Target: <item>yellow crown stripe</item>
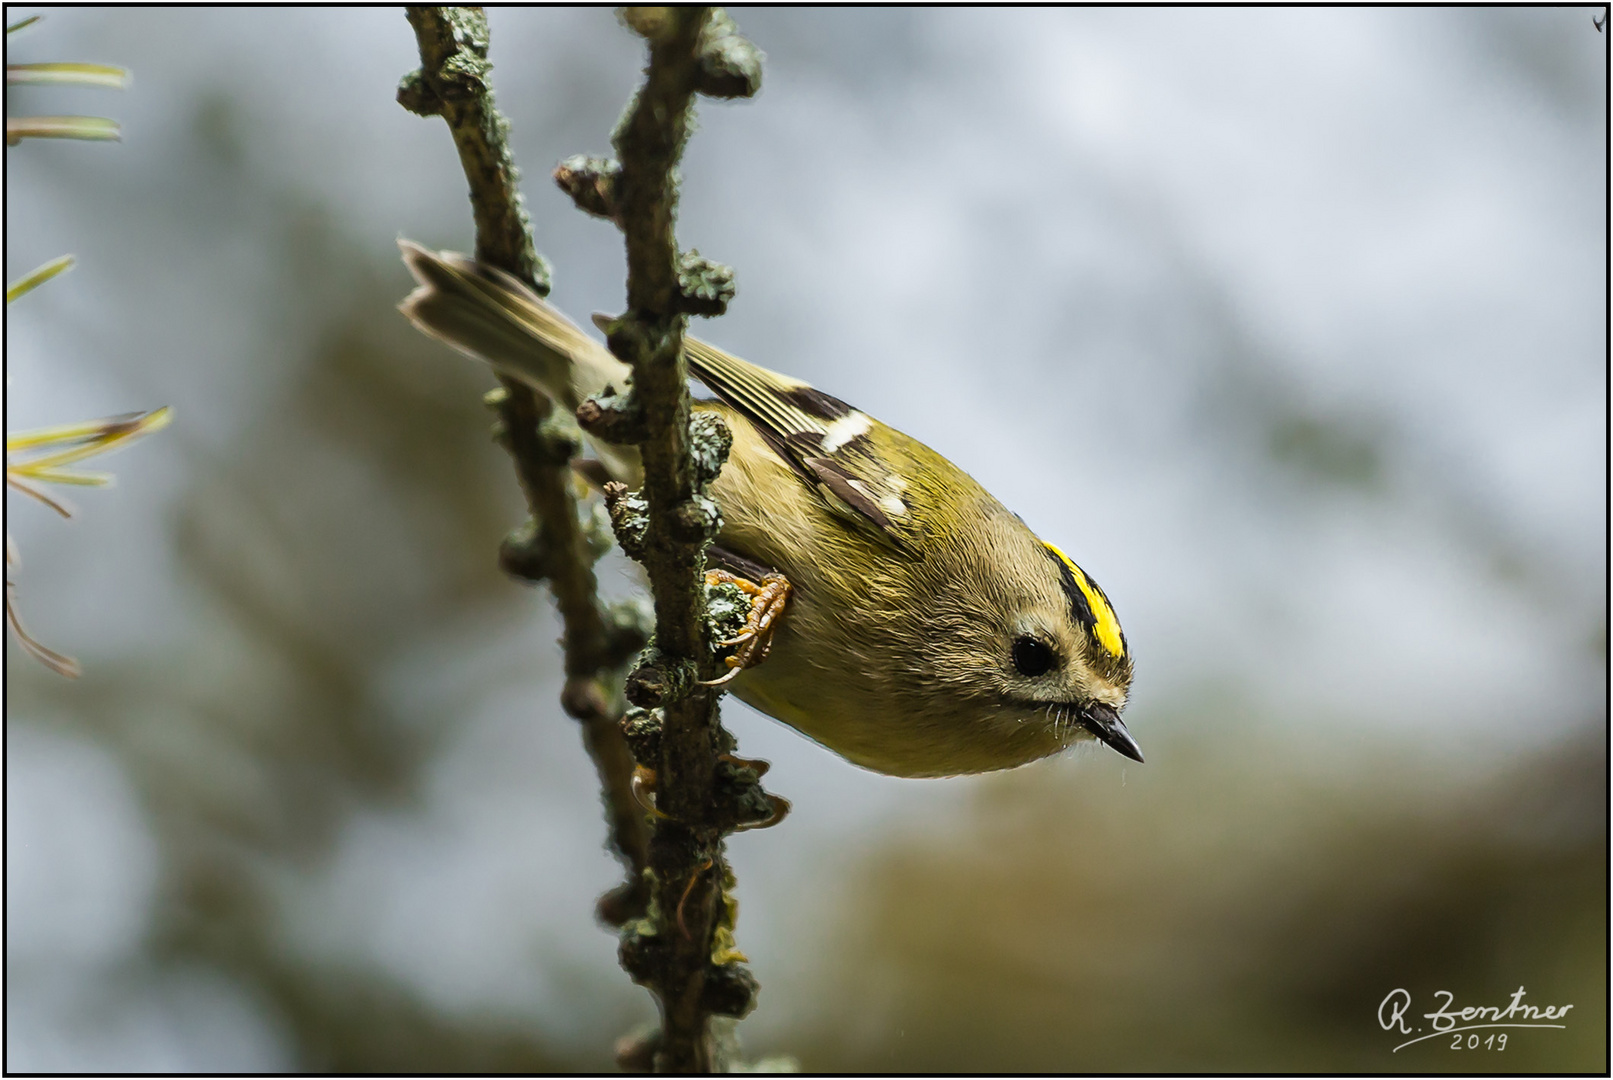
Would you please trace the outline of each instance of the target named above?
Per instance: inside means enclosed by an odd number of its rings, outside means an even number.
[[[1072,559],[1054,544],[1044,541],[1044,545],[1069,569],[1077,586],[1085,597],[1095,620],[1094,633],[1101,645],[1112,655],[1118,658],[1124,655],[1125,650],[1118,618],[1099,587],[1095,585]]]

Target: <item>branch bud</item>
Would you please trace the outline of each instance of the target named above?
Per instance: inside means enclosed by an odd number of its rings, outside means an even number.
[[[667,944],[655,931],[651,919],[645,918],[629,923],[623,927],[620,935],[618,955],[621,966],[637,984],[648,986],[653,985],[653,979],[657,972],[665,966],[668,951]]]
[[[630,707],[619,724],[636,762],[654,765],[659,762],[663,717],[659,711],[638,707]]]
[[[690,417],[689,427],[691,458],[697,485],[702,489],[716,478],[729,455],[733,442],[732,432],[721,416],[713,411],[693,411]]]
[[[637,667],[627,677],[625,685],[626,698],[634,705],[646,709],[660,708],[687,695],[696,680],[693,665],[687,662],[677,663],[664,661],[658,657]]]
[[[723,9],[716,8],[701,32],[699,63],[695,86],[698,92],[711,97],[731,99],[752,97],[760,90],[763,55],[757,47],[738,33],[736,25]]]
[[[418,69],[404,76],[399,85],[396,96],[397,102],[407,110],[419,116],[426,117],[440,115],[443,109],[443,102],[429,86],[422,71]]]
[[[614,533],[620,548],[632,559],[643,561],[645,536],[648,529],[648,505],[641,493],[629,492],[625,484],[615,482],[605,485],[604,494]]]
[[[735,294],[734,273],[731,267],[705,259],[695,249],[680,255],[678,272],[679,308],[689,314],[709,317],[722,315]]]
[[[609,386],[604,392],[586,400],[578,407],[576,417],[581,427],[591,435],[606,442],[617,444],[641,444],[648,436],[643,408],[631,388],[619,394]]]
[[[597,918],[606,925],[618,929],[631,920],[644,917],[649,901],[648,888],[643,878],[635,876],[604,893],[597,902],[595,912]]]
[[[767,769],[767,763],[734,758],[730,756],[719,761],[715,774],[713,794],[715,817],[726,831],[775,825],[787,815],[791,807],[789,801],[765,791],[761,783],[761,776]]]
[[[626,315],[613,317],[597,313],[593,317],[594,326],[606,335],[606,343],[613,355],[633,367],[641,363],[653,354],[654,348],[647,332],[639,321]]]
[[[621,171],[621,165],[613,159],[574,155],[561,162],[554,170],[552,175],[558,186],[570,196],[577,207],[590,215],[612,220],[617,218],[616,183]]]
[[[707,496],[697,495],[675,508],[670,518],[668,531],[675,541],[692,544],[699,543],[714,537],[722,528],[723,520],[719,506]]]
[[[534,519],[529,518],[526,522],[508,534],[500,544],[498,558],[499,567],[512,578],[531,584],[537,584],[547,579],[550,573],[550,563],[551,553],[544,543],[541,532]]]
[[[568,679],[562,690],[561,701],[564,711],[574,719],[585,721],[606,717],[609,707],[608,694],[597,678],[589,676],[575,676]]]
[[[702,1004],[714,1014],[736,1018],[741,1018],[748,1014],[754,1007],[759,984],[756,978],[743,963],[732,962],[707,968],[702,995]]]
[[[623,24],[653,44],[663,44],[671,39],[678,30],[678,11],[671,6],[631,6],[619,9],[619,17]]]

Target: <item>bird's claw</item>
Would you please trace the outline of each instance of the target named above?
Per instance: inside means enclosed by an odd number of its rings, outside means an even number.
[[[647,812],[656,818],[669,819],[669,815],[659,810],[655,801],[657,775],[654,770],[642,765],[636,765],[632,777],[630,790],[635,801]]]
[[[761,663],[769,654],[776,623],[786,609],[792,589],[790,583],[782,575],[769,574],[759,584],[720,569],[712,569],[706,573],[706,585],[730,584],[750,596],[750,607],[745,628],[733,638],[718,642],[719,647],[737,647],[734,653],[723,661],[731,670],[714,680],[702,680],[701,685],[718,686],[728,683],[743,671]]]

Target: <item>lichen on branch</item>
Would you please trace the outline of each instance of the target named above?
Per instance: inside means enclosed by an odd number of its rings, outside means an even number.
[[[716,414],[693,414],[682,340],[689,314],[720,315],[734,294],[732,270],[678,248],[675,231],[678,196],[676,168],[691,129],[695,95],[749,96],[760,86],[760,55],[718,8],[625,8],[621,19],[649,44],[645,80],[612,137],[616,160],[572,157],[556,170],[555,179],[583,211],[615,221],[623,232],[627,262],[627,311],[603,324],[611,352],[633,368],[631,389],[585,403],[578,416],[596,437],[627,439],[640,447],[644,480],[640,493],[615,484],[606,492],[613,525],[623,549],[645,566],[657,614],[655,642],[628,680],[627,736],[640,765],[654,773],[656,817],[649,855],[650,907],[645,917],[623,927],[620,958],[629,975],[657,995],[661,1030],[621,1048],[621,1061],[666,1072],[707,1072],[723,1068],[725,1048],[713,1034],[713,1016],[742,1017],[753,1007],[756,984],[734,942],[733,875],[725,860],[723,839],[736,825],[769,812],[755,772],[731,756],[734,740],[720,725],[719,690],[703,684],[719,674],[704,576],[706,548],[722,526],[721,510],[707,492],[731,447],[731,435]]]

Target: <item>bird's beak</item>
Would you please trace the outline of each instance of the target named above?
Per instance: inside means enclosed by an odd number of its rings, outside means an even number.
[[[1120,720],[1118,713],[1113,707],[1100,703],[1092,703],[1079,710],[1078,716],[1083,726],[1102,742],[1119,753],[1140,763],[1144,761],[1140,747]]]

